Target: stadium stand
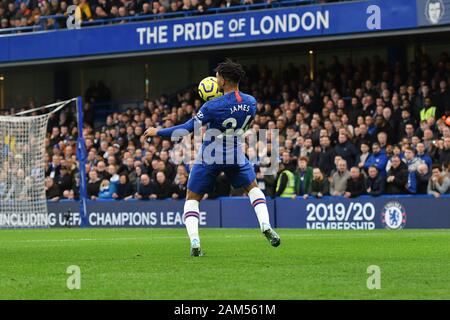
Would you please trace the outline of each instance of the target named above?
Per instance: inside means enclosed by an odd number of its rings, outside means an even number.
[[[83,26],[102,24],[124,23],[132,21],[162,19],[193,15],[210,14],[285,6],[302,5],[316,3],[339,2],[327,0],[290,0],[286,1],[262,0],[164,0],[155,1],[135,0],[74,0],[70,1],[54,0],[1,0],[0,5],[0,33],[9,32],[17,33],[59,28],[66,28],[67,12],[70,5],[77,5],[75,16],[83,22]]]
[[[342,62],[333,56],[327,64],[319,63],[315,80],[310,79],[307,67],[291,65],[279,75],[264,67],[246,66],[247,76],[240,89],[257,97],[258,111],[252,129],[277,128],[280,133],[280,169],[277,175],[262,175],[264,168],[256,163],[259,184],[268,196],[294,197],[320,197],[324,195],[355,197],[362,195],[377,196],[383,194],[429,194],[436,197],[450,193],[449,167],[450,163],[450,58],[448,52],[443,52],[437,61],[432,61],[425,53],[419,56],[406,67],[398,63],[391,66],[377,56],[366,58],[355,65],[350,58]],[[172,126],[189,120],[202,103],[193,87],[170,97],[163,95],[158,99],[144,102],[144,108],[130,108],[123,112],[115,112],[108,115],[101,127],[94,127],[94,105],[100,101],[110,101],[111,94],[106,86],[102,84],[88,88],[85,97],[85,134],[88,153],[88,191],[90,199],[147,199],[184,198],[190,164],[174,165],[169,154],[174,145],[168,140],[154,138],[150,143],[141,136],[147,126]],[[77,131],[72,112],[68,109],[52,117],[49,122],[46,144],[47,156],[47,195],[50,200],[77,199],[79,181],[75,149]],[[242,190],[232,190],[225,176],[220,175],[215,188],[207,197],[212,198],[231,195],[242,195]],[[291,179],[295,180],[295,188],[286,188]],[[7,114],[17,112],[12,108]]]

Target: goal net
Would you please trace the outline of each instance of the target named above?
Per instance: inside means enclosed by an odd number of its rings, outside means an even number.
[[[0,228],[17,227],[48,227],[48,218],[45,185],[45,140],[48,121],[51,114],[58,111],[76,99],[72,99],[19,113],[12,116],[0,116]],[[39,115],[28,115],[42,110],[46,113]]]

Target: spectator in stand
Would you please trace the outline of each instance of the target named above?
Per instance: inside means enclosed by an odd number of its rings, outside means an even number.
[[[203,2],[199,2],[199,5],[197,7],[199,13],[206,13],[208,9],[212,8],[214,7],[213,0],[206,0]]]
[[[431,171],[425,163],[421,163],[418,167],[416,174],[417,188],[417,194],[427,194],[428,192],[428,183],[431,176]]]
[[[426,153],[425,146],[423,143],[418,143],[416,147],[417,155],[418,158],[424,163],[428,166],[428,170],[430,173],[432,166],[433,162],[430,156]]]
[[[232,6],[238,5],[239,4],[239,0],[222,0],[220,6],[220,7],[224,7],[228,8]]]
[[[368,195],[375,196],[379,196],[385,193],[385,179],[379,172],[378,168],[374,165],[373,165],[368,168],[368,175],[365,182],[365,188]]]
[[[178,178],[178,182],[176,185],[176,187],[178,191],[178,199],[184,199],[186,198],[187,188],[188,175],[186,174],[181,174]]]
[[[258,185],[267,197],[274,197],[275,195],[275,190],[277,178],[276,174],[267,174],[266,170],[268,169],[266,168],[259,168],[258,172],[256,173]]]
[[[408,123],[405,124],[403,131],[401,135],[401,138],[404,139],[406,138],[409,141],[407,142],[411,142],[413,135],[414,137],[415,131],[414,133],[414,128],[413,124],[408,122]]]
[[[89,199],[95,200],[98,196],[100,189],[101,179],[99,179],[98,174],[96,170],[91,170],[93,171],[89,171],[89,178],[87,186],[87,195]]]
[[[73,4],[77,6],[77,7],[75,11],[75,16],[76,20],[81,21],[92,21],[93,19],[90,6],[88,0],[73,0]]]
[[[141,200],[148,200],[151,198],[156,198],[156,195],[153,194],[152,186],[151,184],[150,177],[146,174],[142,174],[140,178],[140,182],[138,186],[137,191],[135,195],[135,198]]]
[[[107,200],[113,199],[113,194],[110,181],[106,179],[101,182],[99,192],[98,199]]]
[[[335,196],[342,196],[346,192],[347,186],[347,182],[350,177],[350,174],[347,168],[347,162],[344,160],[340,160],[338,164],[338,170],[333,174],[331,178],[330,189],[330,195]]]
[[[391,158],[392,165],[390,169],[387,174],[386,185],[386,190],[387,194],[407,194],[408,192],[406,187],[408,180],[408,169],[406,164],[401,160],[399,156],[396,155]]]
[[[377,140],[379,145],[382,150],[382,151],[386,151],[386,148],[388,144],[388,136],[386,132],[382,131],[377,134]]]
[[[111,177],[109,178],[111,191],[112,193],[116,192],[119,182],[119,176],[117,173],[117,166],[113,164],[110,164],[108,167],[108,175]]]
[[[26,20],[26,22],[28,22],[27,19],[29,19],[31,16],[31,10],[27,7],[27,3],[25,2],[21,2],[19,6],[19,10],[18,12],[20,16],[25,18]],[[52,2],[52,6],[54,4],[55,0],[53,0]],[[57,2],[56,3],[57,5]]]
[[[96,169],[99,179],[102,180],[107,179],[108,181],[110,177],[111,177],[106,168],[106,165],[104,161],[99,161],[97,164]]]
[[[80,196],[80,177],[79,173],[77,173],[74,178],[74,186],[67,194],[69,195],[68,198],[74,200],[79,200]]]
[[[50,11],[52,15],[60,14],[60,7],[59,0],[50,0]],[[25,2],[22,2],[20,8],[21,6],[21,10],[22,9],[22,5],[24,5],[24,7],[28,9]],[[22,10],[20,11],[23,12]]]
[[[364,176],[361,173],[359,168],[357,167],[352,167],[350,171],[350,177],[347,181],[347,186],[344,195],[344,197],[349,198],[353,198],[358,197],[366,193],[365,182]]]
[[[285,169],[290,171],[293,172],[296,170],[295,160],[291,159],[291,153],[286,151],[282,153],[282,164],[283,164]]]
[[[8,19],[4,18],[5,17],[0,16],[0,29],[5,29],[9,27],[9,24]],[[0,8],[0,14],[1,12],[1,6]]]
[[[46,176],[50,176],[51,178],[55,178],[59,176],[60,174],[61,167],[60,160],[60,156],[56,155],[53,155],[52,160],[52,161],[47,167],[46,172]]]
[[[206,197],[210,199],[214,199],[219,197],[234,196],[243,196],[243,189],[239,188],[240,189],[232,189],[231,186],[230,182],[225,174],[225,173],[222,172],[217,176],[215,184],[213,189],[211,193],[206,194]]]
[[[195,9],[196,8],[192,5],[191,0],[183,0],[182,3],[181,10],[184,11],[190,11]]]
[[[65,166],[62,166],[60,170],[60,175],[57,177],[55,179],[56,184],[63,194],[65,190],[71,190],[73,187],[73,176]]]
[[[363,142],[360,147],[360,152],[358,156],[357,155],[356,163],[359,169],[360,168],[362,171],[365,167],[365,164],[370,155],[370,150],[369,145]]]
[[[128,12],[127,8],[124,6],[119,6],[118,9],[118,18],[125,18],[130,15]],[[120,24],[125,23],[128,21],[125,19],[123,19],[119,21]]]
[[[449,194],[450,192],[450,179],[446,173],[442,174],[442,170],[440,166],[438,165],[434,165],[432,169],[432,175],[429,181],[428,186],[428,195],[432,195],[436,198],[437,198],[444,194]]]
[[[173,180],[175,178],[176,174],[176,168],[174,164],[169,160],[169,154],[167,151],[163,150],[162,149],[159,156],[161,161],[164,162],[165,172],[169,180]]]
[[[56,184],[55,184],[53,179],[51,177],[47,177],[45,180],[46,199],[52,201],[58,201],[60,198],[61,194],[60,190]]]
[[[279,197],[290,198],[294,196],[295,196],[295,179],[294,175],[291,171],[286,168],[283,162],[279,163],[278,177],[276,185],[275,196]]]
[[[321,169],[317,167],[313,169],[313,179],[311,183],[311,190],[309,194],[310,195],[314,197],[320,198],[324,196],[329,195],[329,183],[327,178],[325,178],[321,170]],[[308,194],[306,194],[302,197],[307,198],[308,198]]]
[[[118,169],[119,174],[125,173],[126,175],[130,175],[135,169],[134,165],[134,161],[132,157],[128,157],[123,160],[123,162],[122,166]]]
[[[429,97],[425,98],[423,107],[420,111],[420,120],[421,122],[426,121],[430,118],[436,119],[437,106],[433,105],[432,106],[432,102],[431,98],[427,98]]]
[[[179,164],[176,168],[176,174],[174,179],[174,183],[177,184],[178,184],[181,176],[187,176],[189,175],[187,171],[186,166],[182,164]]]
[[[355,163],[357,152],[352,142],[348,140],[348,135],[344,133],[340,133],[338,139],[338,145],[337,143],[334,149],[335,150],[335,154],[341,156],[347,162],[348,166],[353,166]]]
[[[333,168],[333,166],[335,154],[334,148],[331,147],[330,143],[330,138],[326,135],[321,135],[320,140],[320,144],[321,148],[319,153],[316,155],[316,159],[317,160],[313,161],[313,165],[321,168],[326,176],[329,176]]]
[[[368,145],[369,147],[372,143],[372,137],[368,134],[367,127],[364,123],[361,123],[355,130],[355,148],[356,146],[357,150],[360,150],[361,146],[363,143]]]
[[[450,91],[448,88],[447,81],[443,80],[442,79],[439,83],[439,92],[437,92],[434,96],[434,100],[437,108],[436,112],[438,117],[440,117],[446,114],[450,111]]]
[[[150,3],[144,2],[142,5],[142,9],[139,13],[139,15],[147,15],[152,14],[151,10]]]
[[[380,176],[385,176],[386,172],[386,167],[388,160],[386,154],[381,148],[379,144],[380,143],[374,143],[372,146],[372,153],[367,159],[364,165],[364,169],[367,171],[370,166],[375,166],[378,170],[378,172],[382,175]]]
[[[443,142],[439,148],[438,153],[439,158],[439,163],[446,165],[448,165],[450,162],[450,137],[445,137]]]
[[[379,142],[381,147],[384,149],[388,143],[390,143],[394,135],[393,131],[389,124],[384,118],[382,115],[377,115],[375,120],[376,134],[378,141]],[[382,106],[379,110],[383,110]]]
[[[313,177],[313,169],[308,166],[308,157],[302,157],[298,159],[298,167],[295,173],[295,194],[298,196],[303,196],[310,193],[312,179]]]
[[[391,152],[388,155],[389,160],[388,161],[386,165],[386,172],[390,170],[392,166],[392,164],[391,160],[393,156],[399,156],[402,160],[404,157],[404,156],[401,145],[396,145],[392,146]]]
[[[169,13],[174,13],[179,11],[179,2],[176,0],[172,0],[170,3],[170,8],[166,11]]]
[[[139,166],[135,166],[135,170],[129,174],[129,178],[130,182],[135,190],[138,190],[141,179],[143,172],[142,166],[138,165]]]
[[[298,137],[297,139],[296,137],[297,144],[291,153],[296,157],[308,157],[308,159],[310,159],[314,151],[311,138],[307,138],[303,140],[302,137]]]
[[[3,3],[0,3],[0,20],[2,20],[6,18],[6,12],[5,7]]]
[[[334,162],[335,168],[331,171],[330,176],[331,176],[338,171],[339,163],[342,159],[343,160],[341,156],[340,155],[336,155],[334,158]]]
[[[415,156],[415,151],[412,147],[408,146],[405,148],[404,157],[404,161],[406,164],[408,168],[408,179],[407,188],[410,193],[414,194],[417,190],[417,186],[416,173],[419,165],[424,163],[421,159]]]
[[[6,16],[11,19],[15,17],[16,16],[17,10],[16,3],[13,1],[12,1],[8,3],[7,7],[7,11]]]
[[[167,179],[165,174],[163,171],[159,171],[156,175],[156,180],[152,185],[152,195],[149,197],[160,199],[165,199],[169,198],[178,199],[179,197],[178,193],[179,191],[176,186],[176,185],[171,182]]]
[[[111,9],[111,7],[109,1],[105,0],[98,0],[94,10],[95,15],[96,19],[104,19],[109,18],[109,13]]]
[[[158,2],[154,1],[153,3],[152,1],[152,14],[161,14],[165,13],[167,9]]]
[[[134,192],[135,192],[133,187],[129,180],[128,175],[124,173],[122,173],[119,177],[119,182],[117,186],[116,190],[111,197],[117,200],[129,200],[133,198],[133,196]]]

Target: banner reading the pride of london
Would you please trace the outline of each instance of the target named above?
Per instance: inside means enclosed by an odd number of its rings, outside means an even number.
[[[117,54],[135,52],[190,48],[205,46],[280,40],[346,34],[417,28],[417,17],[416,2],[411,0],[370,0],[363,1],[318,5],[298,6],[263,10],[254,10],[238,12],[147,21],[143,22],[91,27],[69,30],[52,30],[44,32],[35,32],[16,34],[0,35],[0,63],[35,60]]]

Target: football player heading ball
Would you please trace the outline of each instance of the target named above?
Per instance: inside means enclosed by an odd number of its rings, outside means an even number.
[[[256,113],[256,101],[254,97],[239,91],[238,86],[241,79],[245,74],[241,65],[228,59],[216,67],[216,76],[219,89],[223,91],[223,95],[205,102],[195,117],[183,124],[165,129],[149,128],[144,132],[146,137],[157,136],[170,137],[175,130],[184,129],[190,133],[194,131],[194,124],[208,125],[208,129],[219,130],[228,142],[231,135],[231,144],[227,143],[223,145],[223,158],[227,159],[218,163],[205,162],[203,152],[208,145],[218,143],[218,149],[222,149],[223,140],[204,141],[196,162],[193,166],[189,176],[186,200],[184,207],[184,221],[190,240],[192,256],[202,256],[198,227],[199,221],[199,204],[204,194],[213,189],[217,175],[222,172],[226,174],[234,188],[243,188],[247,192],[258,219],[261,230],[272,246],[277,247],[280,243],[280,238],[271,226],[264,193],[257,187],[255,171],[243,152],[240,135],[246,131]],[[209,150],[216,149],[209,146]],[[230,158],[234,160],[230,165]]]

